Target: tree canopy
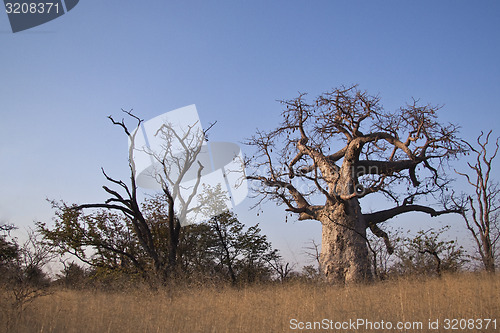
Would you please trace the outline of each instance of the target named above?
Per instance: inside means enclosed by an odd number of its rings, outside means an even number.
[[[255,189],[262,200],[270,200],[286,205],[286,210],[298,214],[299,220],[320,220],[323,225],[322,259],[324,272],[331,281],[364,280],[370,276],[366,247],[366,228],[370,229],[374,234],[385,239],[390,247],[386,233],[379,228],[378,224],[403,213],[417,211],[436,216],[446,213],[460,212],[459,208],[445,207],[438,209],[417,203],[418,198],[431,195],[437,196],[447,189],[450,180],[447,176],[447,161],[465,151],[464,145],[458,137],[458,125],[439,123],[437,115],[440,107],[419,104],[418,99],[394,112],[385,111],[378,96],[372,96],[355,86],[338,88],[322,94],[312,101],[306,101],[307,94],[301,94],[295,99],[283,101],[282,121],[274,130],[258,132],[246,142],[255,148],[255,155],[247,162],[254,172],[247,177],[259,183]],[[373,193],[381,193],[395,204],[393,208],[372,212],[361,212],[359,200]]]

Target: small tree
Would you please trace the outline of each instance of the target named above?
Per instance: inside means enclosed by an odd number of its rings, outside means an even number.
[[[57,282],[62,284],[67,288],[71,288],[76,289],[81,288],[88,284],[90,279],[89,273],[87,269],[73,262],[68,263],[62,262],[64,267],[61,271],[57,276]]]
[[[39,235],[34,230],[29,230],[27,234],[27,240],[20,244],[17,239],[12,237],[8,239],[5,234],[0,237],[2,247],[0,255],[1,259],[0,266],[0,281],[7,285],[16,293],[16,288],[23,289],[35,289],[28,292],[30,293],[48,286],[50,281],[43,269],[48,263],[56,257],[56,255],[52,247],[39,239]],[[15,226],[3,226],[5,231],[15,229]],[[18,293],[24,293],[24,290]]]
[[[297,275],[293,270],[295,266],[294,264],[290,264],[290,262],[285,262],[281,256],[276,252],[276,255],[272,256],[268,262],[270,266],[274,271],[277,276],[278,280],[282,283],[283,283],[288,280],[288,279],[294,275]]]
[[[476,248],[486,271],[493,273],[495,272],[495,263],[496,247],[500,238],[500,185],[491,178],[492,165],[499,149],[499,143],[500,137],[496,139],[492,154],[488,155],[491,131],[485,136],[482,131],[477,140],[477,147],[465,141],[464,142],[475,157],[475,163],[467,163],[470,169],[470,173],[461,172],[455,171],[460,175],[465,177],[473,190],[473,195],[462,196],[461,204],[470,210],[470,215],[464,210],[462,214],[467,228],[470,232],[476,244]]]
[[[313,269],[315,269],[317,274],[313,274],[314,276],[319,277],[321,276],[321,244],[319,244],[313,239],[311,239],[308,246],[304,247],[304,254],[309,258],[309,262],[313,263],[303,268],[303,272],[308,274],[308,276],[312,276],[311,274]]]
[[[0,235],[0,255],[1,259],[0,264],[0,315],[5,313],[6,319],[0,322],[0,330],[4,330],[9,332],[15,329],[19,320],[22,320],[22,315],[27,306],[37,298],[49,294],[50,279],[44,271],[44,267],[55,257],[55,254],[50,246],[41,241],[36,233],[31,230],[28,231],[27,240],[19,244],[17,239],[9,236],[8,231],[16,228],[11,225],[2,225],[0,231],[4,233]]]
[[[443,272],[455,272],[461,269],[467,261],[465,251],[462,246],[458,246],[455,240],[442,240],[443,234],[449,229],[449,225],[437,230],[432,228],[426,231],[420,230],[414,238],[408,237],[402,239],[402,245],[395,252],[397,259],[392,269],[399,275],[410,275],[435,274],[440,277]]]
[[[390,273],[392,266],[394,263],[394,249],[403,246],[402,243],[401,230],[399,229],[390,232],[388,230],[383,238],[375,235],[368,235],[368,246],[371,253],[371,260],[373,268],[373,273],[376,278],[383,281]]]
[[[200,203],[200,213],[208,219],[206,223],[209,227],[214,236],[215,241],[215,245],[212,249],[216,259],[227,271],[234,285],[239,279],[248,282],[252,282],[258,279],[268,278],[270,274],[270,270],[274,270],[279,274],[288,275],[289,271],[289,267],[281,267],[281,257],[277,250],[273,250],[271,245],[266,236],[261,234],[261,230],[257,224],[246,228],[243,223],[239,221],[234,213],[229,211],[224,211],[225,201],[228,200],[227,195],[223,192],[220,184],[214,187],[205,185],[202,194],[200,194],[198,199]]]
[[[216,240],[214,245],[210,250],[214,256],[215,262],[226,271],[234,285],[239,281],[244,282],[252,282],[261,279],[267,279],[270,274],[270,269],[274,269],[272,263],[276,264],[280,258],[277,250],[273,250],[270,242],[267,241],[267,237],[261,234],[261,229],[256,224],[247,228],[237,218],[233,213],[227,211],[223,213],[212,217],[206,223],[215,237],[211,238]]]
[[[318,269],[315,265],[306,265],[305,267],[304,265],[300,274],[300,277],[304,278],[307,281],[316,281],[320,280],[321,275],[319,270]]]

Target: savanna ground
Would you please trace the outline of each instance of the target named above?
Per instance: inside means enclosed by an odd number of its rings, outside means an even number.
[[[199,286],[183,287],[179,290],[138,288],[113,291],[54,289],[49,295],[36,298],[21,311],[15,311],[10,306],[9,292],[3,290],[1,296],[0,329],[5,332],[229,332],[280,332],[303,331],[370,332],[498,332],[500,324],[500,275],[469,274],[445,275],[441,278],[400,279],[365,285],[338,287],[315,283],[297,282],[248,286],[238,288],[227,286]],[[446,319],[474,319],[473,329],[461,330],[459,321],[455,330],[445,330]],[[355,329],[351,326],[344,329],[335,329],[335,322],[347,322],[360,320],[371,321],[373,326],[360,325]],[[324,329],[299,329],[308,322],[320,322]],[[428,329],[429,321],[439,320],[439,329]],[[375,329],[383,320],[386,327],[390,321],[394,329]],[[398,321],[414,327],[407,329],[396,329]],[[496,320],[496,330],[492,321],[486,329],[487,319]]]

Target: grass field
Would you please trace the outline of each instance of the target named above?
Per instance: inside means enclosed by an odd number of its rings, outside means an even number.
[[[21,312],[10,311],[8,293],[3,292],[0,330],[11,332],[237,332],[291,332],[295,331],[316,332],[320,331],[343,332],[500,332],[500,276],[490,276],[474,274],[464,274],[428,279],[403,279],[372,284],[343,287],[337,287],[300,282],[239,288],[225,287],[193,287],[180,290],[165,289],[153,291],[144,288],[117,292],[66,290],[55,290],[52,294],[37,298]],[[457,321],[455,330],[446,330],[447,322],[451,329],[454,323],[445,319],[462,319],[475,321]],[[429,329],[429,320],[434,323],[439,320],[437,329]],[[494,321],[488,323],[487,319],[496,320],[496,330]],[[469,327],[464,330],[460,330],[460,325]],[[407,327],[398,329],[398,323]]]

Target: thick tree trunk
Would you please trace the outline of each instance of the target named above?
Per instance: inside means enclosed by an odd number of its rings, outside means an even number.
[[[366,240],[366,224],[362,215],[357,198],[344,203],[338,203],[331,207],[325,207],[324,211],[319,214],[318,218],[322,224],[322,249],[320,258],[322,271],[327,281],[338,284],[354,283],[368,281],[372,279],[371,267]]]

